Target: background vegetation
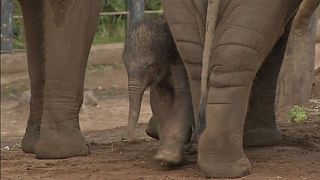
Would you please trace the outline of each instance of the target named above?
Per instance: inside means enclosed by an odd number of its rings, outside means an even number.
[[[102,44],[119,42],[123,42],[125,38],[126,30],[127,19],[127,15],[114,15],[112,16],[100,16],[99,23],[96,34],[94,38],[93,44]],[[25,49],[24,31],[22,19],[20,18],[15,18],[13,21],[13,45],[14,49]],[[127,7],[127,0],[103,0],[101,12],[115,12],[126,11]],[[161,5],[160,0],[145,0],[145,10],[157,10],[161,9]],[[14,16],[20,16],[22,15],[20,6],[18,0],[13,0],[14,4]],[[146,16],[157,16],[160,14],[146,14]]]

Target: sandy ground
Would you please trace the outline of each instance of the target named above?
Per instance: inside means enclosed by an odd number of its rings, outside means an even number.
[[[205,179],[196,164],[196,154],[187,154],[187,160],[182,167],[172,169],[162,168],[159,163],[152,161],[160,142],[148,138],[144,133],[146,123],[152,114],[148,105],[148,93],[146,93],[142,106],[141,116],[137,131],[138,135],[135,140],[129,142],[125,140],[128,107],[127,86],[127,78],[122,65],[118,64],[112,65],[90,65],[87,70],[85,90],[92,90],[98,101],[98,105],[89,103],[84,106],[80,114],[80,124],[86,138],[91,142],[92,154],[86,157],[77,157],[60,160],[37,160],[33,154],[24,154],[20,148],[20,142],[25,129],[28,112],[27,97],[28,81],[24,72],[18,73],[14,77],[10,76],[4,77],[0,80],[8,78],[16,78],[6,81],[1,88],[1,179],[163,179],[167,180],[176,179]],[[320,116],[310,115],[307,121],[299,124],[290,122],[286,109],[278,113],[279,121],[283,134],[283,142],[277,146],[258,148],[247,148],[245,151],[252,164],[252,175],[240,179],[320,179]],[[320,74],[318,73],[313,91],[313,99],[320,99]],[[304,105],[310,109],[315,108],[315,104],[308,102]]]

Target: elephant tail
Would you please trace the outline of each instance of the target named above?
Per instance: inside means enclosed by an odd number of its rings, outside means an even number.
[[[209,0],[208,3],[207,12],[205,40],[204,44],[203,57],[202,73],[201,78],[201,93],[199,115],[199,121],[197,127],[196,127],[198,135],[204,130],[205,126],[205,117],[208,92],[208,79],[209,73],[210,59],[212,55],[213,42],[215,38],[215,31],[218,18],[219,8],[221,0]]]

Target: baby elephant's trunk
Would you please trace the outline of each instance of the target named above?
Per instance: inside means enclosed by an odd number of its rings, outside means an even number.
[[[140,81],[134,80],[129,80],[128,86],[129,94],[129,109],[128,128],[128,138],[130,139],[134,137],[134,135],[135,127],[138,121],[141,107],[141,103],[143,94],[146,88]]]

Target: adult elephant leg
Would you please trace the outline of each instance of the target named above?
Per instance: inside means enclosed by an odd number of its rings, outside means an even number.
[[[276,144],[280,142],[282,138],[281,132],[279,128],[276,123],[275,108],[275,103],[277,82],[279,74],[286,48],[290,27],[290,25],[287,30],[274,47],[272,51],[267,58],[260,68],[253,82],[247,115],[244,128],[244,146],[261,146],[272,145]]]
[[[40,133],[40,137],[35,147],[36,158],[65,158],[82,155],[88,155],[90,151],[89,146],[85,141],[79,126],[79,110],[82,104],[85,69],[90,48],[96,28],[97,22],[99,15],[100,1],[96,0],[92,1],[83,1],[69,0],[63,1],[49,0],[44,2],[44,22],[43,26],[44,34],[45,64],[45,77],[43,111]]]
[[[207,0],[162,0],[164,9],[165,17],[169,25],[174,38],[186,69],[189,78],[190,88],[192,99],[196,124],[200,125],[198,120],[199,114],[200,92],[201,82],[202,58],[203,46],[204,42],[205,30],[206,14],[207,4]]]
[[[31,95],[30,104],[30,111],[26,131],[22,141],[22,150],[27,153],[34,153],[34,147],[39,137],[41,120],[42,112],[43,97],[44,75],[44,61],[43,50],[44,50],[42,45],[43,41],[42,24],[42,13],[43,1],[35,1],[21,0],[20,2],[22,9],[24,20],[25,29],[27,46],[27,51],[28,67],[30,82]]]
[[[217,40],[214,45],[213,53],[211,62],[212,66],[207,105],[207,126],[200,138],[198,150],[198,163],[201,169],[210,177],[228,177],[226,178],[240,177],[249,174],[251,169],[250,164],[243,151],[243,130],[249,98],[251,86],[257,71],[280,37],[287,21],[289,1],[281,0],[271,3],[267,0],[240,0],[221,3],[228,3],[219,21],[216,31]]]

